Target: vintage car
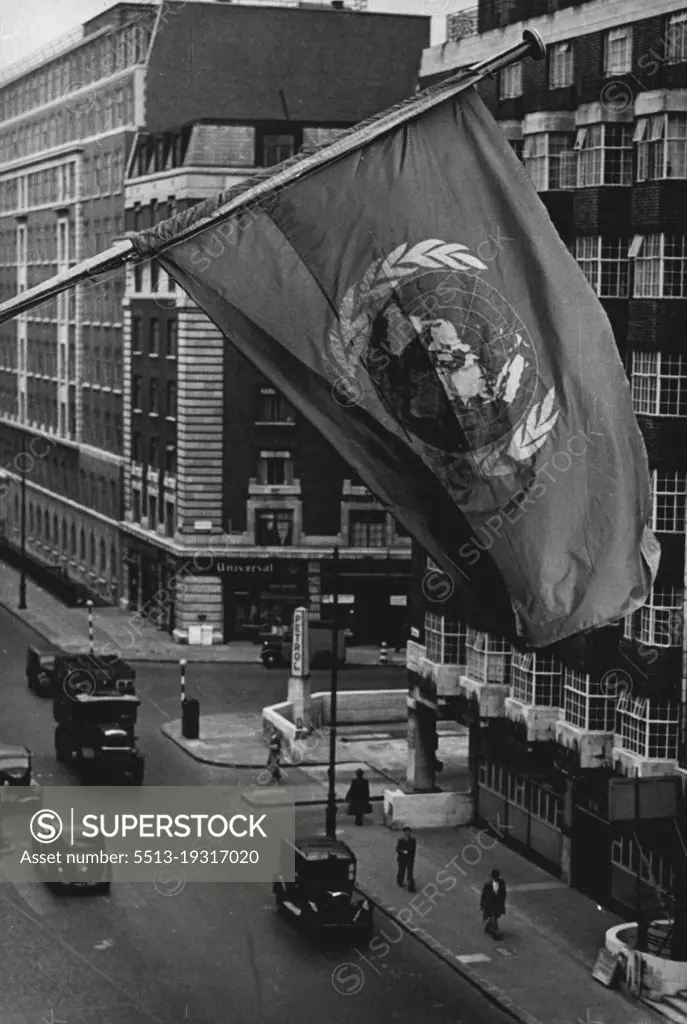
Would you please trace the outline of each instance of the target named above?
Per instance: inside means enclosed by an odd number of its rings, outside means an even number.
[[[144,775],[144,759],[139,749],[136,731],[137,714],[140,701],[135,691],[135,671],[123,661],[101,656],[63,655],[56,658],[53,715],[55,722],[55,751],[57,760],[63,763],[74,763],[77,768],[105,779],[125,780],[135,785],[141,785]]]
[[[112,868],[102,855],[107,856],[107,849],[103,839],[91,838],[76,834],[68,825],[58,839],[47,846],[32,837],[32,853],[37,857],[47,854],[60,854],[59,863],[36,863],[35,868],[38,879],[57,895],[64,895],[84,893],[106,893],[110,890],[112,879]]]
[[[26,746],[0,744],[0,788],[10,787],[9,799],[4,802],[3,812],[10,810],[14,807],[23,807],[34,803],[38,806],[41,799],[41,789],[33,779],[32,766],[32,756],[30,751]]]
[[[285,841],[282,847],[282,859],[284,874],[278,876],[273,885],[277,909],[281,915],[292,918],[311,935],[318,936],[330,931],[352,931],[364,937],[371,934],[373,926],[373,910],[367,898],[355,896],[356,858],[352,850],[342,841],[322,837],[299,838],[292,844]],[[287,881],[285,877],[292,856],[294,867],[294,881]]]
[[[32,645],[27,648],[26,679],[28,688],[40,696],[53,696],[55,661],[60,652],[55,648],[40,647]]]

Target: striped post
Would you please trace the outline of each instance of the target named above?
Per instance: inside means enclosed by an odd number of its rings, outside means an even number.
[[[88,617],[89,639],[90,655],[94,656],[94,639],[93,616],[93,600],[87,600]]]
[[[186,700],[186,679],[185,674],[187,662],[185,659],[180,659],[179,665],[180,667],[180,695],[182,710]]]

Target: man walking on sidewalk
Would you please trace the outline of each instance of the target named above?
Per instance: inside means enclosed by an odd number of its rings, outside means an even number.
[[[412,835],[412,831],[409,826],[405,826],[403,830],[403,837],[399,839],[396,846],[397,868],[397,884],[402,887],[407,874],[408,879],[408,890],[415,893],[414,866],[416,851],[416,840]]]
[[[500,938],[500,933],[498,927],[498,918],[505,914],[506,886],[504,881],[501,877],[498,868],[491,871],[491,878],[483,887],[480,905],[482,910],[484,923],[484,931],[496,938]]]

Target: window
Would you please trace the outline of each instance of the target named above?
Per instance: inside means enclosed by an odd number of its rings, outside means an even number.
[[[141,517],[141,493],[139,489],[135,488],[132,491],[132,517],[135,522],[140,523]]]
[[[261,388],[260,391],[257,423],[294,423],[295,419],[294,411],[286,400],[272,388]]]
[[[429,660],[438,664],[460,664],[464,660],[466,631],[460,622],[447,619],[443,616],[427,612],[424,621],[425,633],[426,655]]]
[[[159,355],[160,347],[160,327],[158,319],[151,319],[150,322],[149,345],[149,353],[151,356],[155,356]]]
[[[561,42],[548,48],[549,74],[549,88],[553,89],[567,87],[573,85],[573,48],[571,41]]]
[[[523,162],[536,190],[543,191],[576,187],[576,154],[574,150],[574,134],[569,132],[551,132],[530,135],[525,138],[523,148]]]
[[[608,76],[619,75],[630,72],[632,67],[632,27],[628,25],[606,32],[604,42],[604,74]]]
[[[603,239],[598,235],[575,239],[575,257],[593,289],[598,296],[608,298],[627,298],[629,294],[629,270],[628,245],[626,241],[619,239],[613,240]]]
[[[138,374],[132,377],[132,407],[134,411],[141,411],[141,378]]]
[[[134,293],[140,293],[143,289],[143,269],[142,264],[139,263],[134,265]]]
[[[508,140],[509,144],[514,152],[518,159],[522,161],[523,157],[524,140],[522,138],[518,139],[513,138]]]
[[[260,546],[290,546],[293,542],[293,512],[289,510],[258,510],[256,514],[256,544]]]
[[[687,416],[687,361],[680,355],[640,352],[634,351],[632,355],[632,371],[631,380],[633,404],[635,413],[658,416]]]
[[[68,546],[68,532],[66,519],[62,521],[61,536],[61,545],[62,549],[66,554]]]
[[[131,453],[132,461],[139,463],[141,462],[141,436],[140,432],[132,432]]]
[[[560,829],[563,821],[563,802],[561,797],[553,791],[530,780],[528,803],[531,814],[556,828]]]
[[[72,523],[70,529],[70,552],[72,556],[76,556],[77,550],[76,529],[75,524]]]
[[[85,562],[86,556],[86,537],[84,528],[82,527],[80,531],[80,558],[82,562]]]
[[[107,569],[107,565],[106,544],[104,539],[100,539],[100,565],[99,569],[101,576],[105,575]]]
[[[263,138],[263,154],[262,166],[266,167],[270,167],[280,163],[292,157],[295,151],[295,140],[292,135],[285,134],[281,135],[265,135]]]
[[[131,324],[132,346],[132,352],[135,354],[141,354],[142,350],[142,325],[141,318],[137,316],[132,318]]]
[[[634,298],[687,298],[687,235],[655,235],[635,236],[629,254],[635,258]]]
[[[171,418],[175,418],[177,414],[177,387],[176,382],[171,381],[167,383],[167,417]]]
[[[507,791],[509,773],[503,766],[490,762],[480,760],[478,768],[478,780],[480,786],[491,790],[500,795],[505,796]]]
[[[159,443],[158,438],[152,436],[149,440],[149,464],[152,469],[157,469],[159,462]]]
[[[682,617],[683,595],[677,588],[659,588],[653,587],[647,601],[637,613],[638,623],[637,639],[642,643],[654,647],[668,647],[682,645]]]
[[[170,502],[165,502],[165,533],[167,537],[174,537],[175,521],[174,504]]]
[[[685,500],[687,488],[685,473],[653,471],[653,496],[652,529],[658,532],[671,533],[685,533]]]
[[[292,456],[290,452],[276,451],[261,451],[258,462],[258,484],[271,486],[288,485],[293,484],[293,467]]]
[[[157,497],[154,495],[149,495],[149,509],[148,524],[150,529],[154,530],[157,524]]]
[[[387,528],[386,513],[374,511],[361,511],[359,512],[351,512],[349,518],[349,542],[351,547],[364,548],[379,548],[387,546]]]
[[[55,513],[53,516],[53,544],[57,547],[59,544],[59,531],[58,518]]]
[[[637,181],[673,178],[683,179],[687,178],[687,112],[686,113],[661,114],[639,119],[635,125],[634,140],[637,146]]]
[[[578,130],[575,142],[575,149],[578,153],[577,182],[579,187],[606,185],[630,185],[632,181],[632,130],[630,126],[611,124],[595,124]]]
[[[149,411],[151,415],[159,415],[159,382],[155,379],[150,380],[149,399]]]
[[[166,326],[166,354],[167,358],[175,358],[177,354],[177,329],[178,327],[176,318],[167,319]]]
[[[535,706],[561,707],[561,667],[552,657],[533,653],[522,653],[514,650],[512,654],[511,669],[512,696],[516,699]]]
[[[151,292],[157,292],[159,287],[159,264],[157,260],[154,259],[150,261],[150,268]]]
[[[670,16],[667,23],[667,47],[666,60],[668,64],[687,62],[687,8]]]
[[[579,728],[589,731],[612,732],[614,728],[614,714],[613,701],[604,695],[607,691],[598,683],[592,681],[591,677],[565,667],[563,680],[564,684],[563,695],[564,717],[565,721]]]
[[[171,476],[175,475],[176,471],[176,447],[172,444],[166,445],[165,458],[165,473]]]
[[[501,70],[499,80],[499,95],[501,100],[518,97],[523,94],[523,78],[522,73],[523,67],[522,62],[518,62],[509,65]]]
[[[679,716],[679,709],[677,703],[655,701],[628,696],[619,697],[618,711],[620,746],[626,750],[643,757],[667,760],[677,759]]]

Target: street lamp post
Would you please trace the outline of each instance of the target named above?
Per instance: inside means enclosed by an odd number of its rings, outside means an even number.
[[[333,571],[332,575],[333,605],[332,646],[333,651],[330,690],[330,730],[329,765],[328,774],[329,778],[328,795],[326,814],[326,835],[332,839],[336,839],[336,818],[337,814],[335,782],[336,762],[338,665],[339,632],[338,615],[338,593],[339,585],[338,572],[339,552],[338,545],[333,551]]]
[[[20,527],[21,533],[20,577],[19,594],[19,601],[18,606],[19,610],[26,610],[27,606],[26,601],[26,435],[22,431],[22,454],[21,481],[21,523]]]

